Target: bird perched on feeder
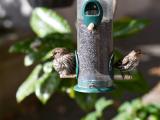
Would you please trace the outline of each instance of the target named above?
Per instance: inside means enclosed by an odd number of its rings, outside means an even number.
[[[114,67],[120,70],[123,78],[124,80],[124,72],[128,72],[130,76],[130,72],[136,69],[136,68],[139,64],[140,60],[141,59],[143,54],[141,50],[137,49],[139,50],[133,50],[128,54],[120,60],[114,64]]]
[[[61,79],[62,78],[74,78],[76,77],[75,73],[76,63],[75,56],[74,54],[69,52],[66,48],[55,48],[53,51],[53,65],[54,69],[59,73]]]

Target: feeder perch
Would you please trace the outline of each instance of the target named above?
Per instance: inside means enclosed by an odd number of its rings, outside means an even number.
[[[113,70],[112,66],[114,57],[113,54],[113,50],[112,29],[112,24],[113,14],[112,10],[113,5],[112,0],[77,0],[77,24],[78,22],[77,29],[77,50],[75,54],[76,54],[76,73],[78,81],[78,83],[74,88],[75,90],[79,92],[90,93],[98,93],[110,91],[113,89]],[[90,24],[94,24],[94,28],[92,32],[88,31],[88,27]]]

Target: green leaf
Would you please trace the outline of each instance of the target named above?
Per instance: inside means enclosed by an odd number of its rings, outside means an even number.
[[[52,72],[53,68],[52,62],[47,62],[46,63],[45,62],[43,66],[43,70],[45,73],[49,73]]]
[[[88,114],[84,117],[83,116],[82,120],[99,120],[97,119],[102,118],[103,112],[105,108],[113,104],[113,101],[109,100],[107,100],[103,97],[101,98],[96,102],[95,107],[96,111],[92,112]]]
[[[10,49],[10,52],[14,52],[25,53],[26,55],[24,59],[24,64],[25,66],[29,66],[35,63],[36,62],[44,62],[52,59],[52,52],[55,47],[64,47],[68,49],[73,51],[74,50],[73,43],[72,39],[71,34],[65,34],[56,33],[52,34],[40,39],[39,38],[31,39],[26,40],[15,43]]]
[[[134,115],[135,116],[137,111],[138,111],[143,108],[143,105],[141,101],[142,100],[136,99],[131,102],[126,102],[121,105],[118,110],[120,111],[118,112],[122,112],[126,113],[131,116]]]
[[[147,20],[141,20],[137,19],[125,18],[126,19],[122,19],[114,22],[113,27],[113,35],[114,39],[116,39],[125,38],[135,34],[139,32],[145,28],[149,23]]]
[[[42,7],[40,7],[35,9],[34,9],[33,13],[32,11],[31,22],[30,20],[31,26],[32,28],[35,33],[40,37],[44,37],[50,34],[55,33],[71,33],[71,30],[69,25],[65,19],[57,14],[57,13],[50,9]]]
[[[51,58],[53,58],[52,55],[53,50],[50,50],[50,51],[46,53],[47,54],[40,59],[43,61],[45,61]]]
[[[132,78],[131,80],[115,80],[115,84],[117,85],[117,89],[114,90],[121,91],[127,91],[129,92],[142,94],[148,92],[149,88],[149,85],[148,84],[141,73],[140,72],[135,70],[136,71],[133,71],[131,72]]]
[[[118,113],[119,114],[112,119],[115,120],[153,120],[151,119],[155,120],[159,120],[160,116],[160,109],[158,108],[157,107],[158,103],[157,105],[149,104],[143,104],[143,102],[139,99],[135,99],[130,102],[126,102],[122,104],[119,108]]]
[[[121,50],[116,49],[115,48],[113,52],[114,56],[114,63],[118,62],[119,60],[123,58],[123,54],[119,51]]]
[[[97,113],[96,112],[92,112],[86,115],[86,116],[81,119],[82,120],[97,120],[98,118],[97,117]]]
[[[36,81],[38,78],[38,76],[42,68],[42,66],[41,65],[37,65],[33,70],[29,76],[28,77],[18,89],[17,94],[16,92],[16,96],[17,102],[21,102],[22,101],[28,96],[33,93],[35,89],[35,85]]]
[[[134,120],[135,118],[136,117],[132,116],[126,112],[121,112],[123,113],[120,113],[113,118],[112,120]]]
[[[37,80],[35,88],[35,93],[38,99],[44,104],[48,101],[52,94],[55,92],[59,85],[60,81],[60,80],[56,72],[47,72],[49,73],[45,73]]]
[[[103,97],[101,98],[97,101],[95,105],[97,116],[100,116],[98,117],[102,116],[103,110],[114,103],[113,102],[112,100],[107,100]]]
[[[75,93],[74,86],[71,87],[66,89],[66,93],[68,94],[70,98],[75,98]]]
[[[143,108],[144,105],[143,104],[141,100],[140,99],[136,99],[131,102],[132,108],[134,111],[137,111]]]
[[[123,103],[119,108],[118,111],[121,112],[125,112],[129,109],[131,109],[131,104],[128,102]]]
[[[75,78],[71,79],[66,78],[68,79],[63,79],[61,82],[60,86],[59,87],[59,91],[63,93],[66,93],[70,98],[75,99],[76,95],[76,90],[75,92],[74,87],[76,83],[77,82]]]
[[[151,115],[146,119],[149,120],[159,120],[160,118],[160,117],[159,117],[156,115]]]
[[[33,52],[32,47],[31,49],[30,45],[33,41],[35,39],[30,38],[32,39],[28,39],[21,41],[19,41],[15,43],[9,48],[9,52],[12,53],[14,52],[19,53],[26,53]]]
[[[90,94],[80,93],[76,92],[76,94],[75,99],[77,103],[83,110],[88,111],[94,108],[95,103],[97,99],[97,94]]]
[[[24,65],[27,66],[31,66],[34,62],[35,58],[34,58],[33,54],[27,54],[26,56],[25,54],[24,61]]]
[[[63,47],[68,48],[72,50],[74,48],[73,43],[73,39],[71,34],[54,33],[49,35],[48,35],[41,39],[43,46],[45,49],[46,47],[49,48],[47,47],[54,49],[52,48],[59,47]]]
[[[142,110],[138,112],[138,116],[142,119],[140,120],[145,120],[147,118],[148,114],[147,112],[142,109]]]
[[[137,116],[136,115],[136,111],[134,111],[134,110],[131,103],[130,102],[126,102],[124,103],[119,107],[118,112],[119,112],[118,115],[117,115],[112,119],[115,120],[135,120]]]
[[[151,104],[146,106],[145,107],[144,109],[149,113],[152,114],[158,114],[160,111],[160,109],[157,108],[156,105],[154,105]]]

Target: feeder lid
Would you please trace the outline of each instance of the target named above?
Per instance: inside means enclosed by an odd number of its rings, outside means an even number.
[[[91,23],[94,23],[96,25],[100,24],[103,16],[103,10],[101,4],[100,5],[99,1],[95,0],[85,0],[82,7],[82,11],[83,21],[86,26],[87,26]]]

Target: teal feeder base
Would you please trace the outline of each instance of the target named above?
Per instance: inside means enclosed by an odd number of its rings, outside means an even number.
[[[109,83],[105,81],[91,80],[84,80],[86,81],[83,80],[81,81],[77,82],[79,83],[74,87],[74,90],[78,92],[89,93],[102,93],[111,91],[115,88],[113,86],[111,87],[107,87],[110,86],[106,84]]]
[[[79,87],[77,84],[74,88],[74,90],[78,92],[89,93],[100,93],[109,92],[113,90],[114,88],[114,87],[100,88],[85,88]]]

